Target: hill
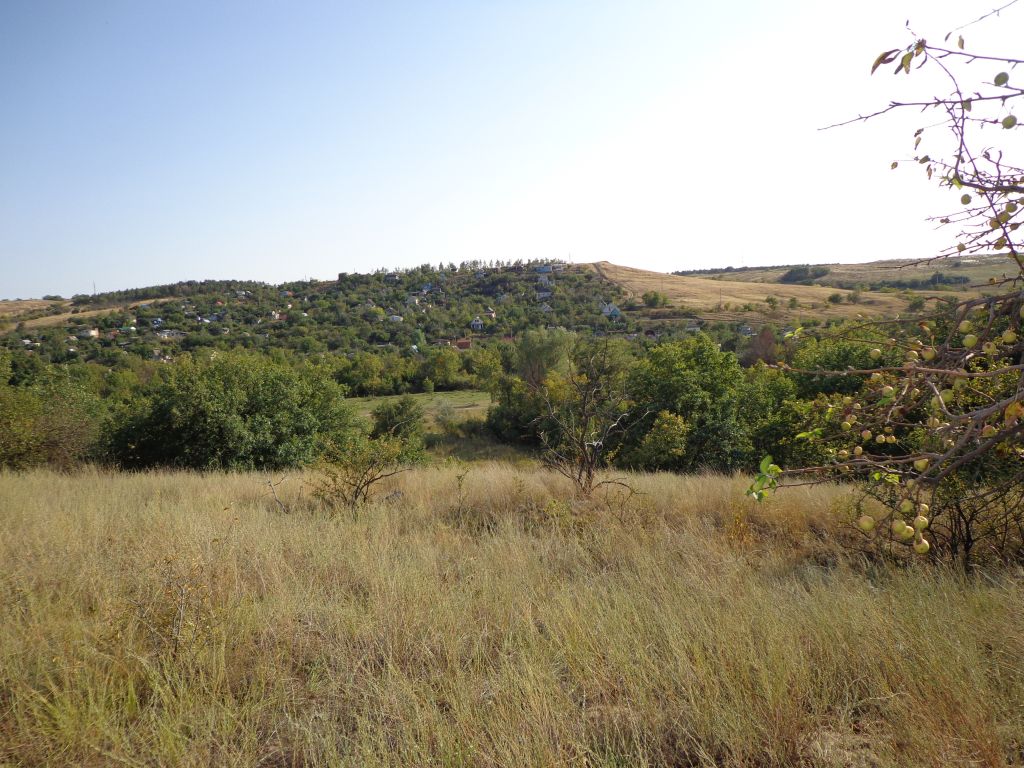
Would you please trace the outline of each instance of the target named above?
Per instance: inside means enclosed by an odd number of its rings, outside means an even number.
[[[604,278],[620,287],[628,297],[639,297],[651,291],[662,293],[672,304],[687,308],[696,316],[710,320],[739,318],[746,313],[751,321],[779,320],[794,321],[812,314],[821,319],[844,319],[859,315],[890,316],[906,310],[909,298],[895,293],[861,292],[817,286],[771,284],[768,288],[764,283],[658,273],[602,262],[590,266]],[[779,304],[774,311],[766,301],[773,296]]]
[[[987,284],[990,278],[1002,278],[1007,270],[1008,259],[1003,256],[972,256],[946,258],[931,260],[881,260],[857,264],[825,264],[732,268],[688,271],[682,270],[673,274],[734,282],[787,284],[801,279],[799,270],[807,269],[817,273],[802,280],[808,283],[850,290],[856,289],[877,291],[887,289],[943,289],[966,290]]]
[[[421,390],[427,379],[440,388],[455,387],[452,375],[401,373],[429,351],[496,347],[529,329],[559,327],[590,333],[620,335],[633,340],[673,338],[701,328],[728,349],[739,349],[765,326],[776,331],[791,326],[825,325],[858,316],[889,317],[922,307],[927,300],[967,291],[994,274],[998,260],[954,260],[945,271],[897,262],[813,267],[778,267],[689,274],[663,274],[605,262],[576,265],[553,261],[427,265],[400,271],[339,275],[337,280],[297,282],[273,285],[251,281],[191,281],[74,298],[0,302],[0,345],[52,363],[83,361],[116,367],[127,357],[166,362],[181,353],[203,349],[283,350],[301,356],[372,355],[399,374],[383,382],[355,387],[355,394],[378,395]],[[897,289],[894,273],[907,284],[929,285],[930,290]],[[871,281],[878,290],[855,288]],[[463,358],[455,367],[471,368]]]

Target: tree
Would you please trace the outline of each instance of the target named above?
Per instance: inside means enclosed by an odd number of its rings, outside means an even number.
[[[319,369],[293,367],[261,356],[233,353],[218,353],[208,360],[184,359],[173,366],[142,395],[126,407],[116,420],[108,442],[112,460],[127,468],[170,466],[198,469],[254,469],[299,466],[313,462],[329,442],[338,439],[352,430],[352,414],[342,398],[343,391]]]
[[[373,426],[371,437],[375,438],[388,435],[400,438],[404,440],[422,441],[424,429],[423,423],[424,411],[423,407],[416,399],[409,395],[405,395],[399,398],[384,401],[373,410]]]
[[[867,515],[859,521],[865,531],[883,530],[922,553],[930,551],[928,514],[938,511],[954,487],[969,502],[970,514],[957,521],[945,521],[951,530],[1005,508],[1003,501],[1024,487],[1024,370],[1020,329],[1024,313],[1024,244],[1019,233],[1024,196],[1024,167],[1014,107],[1020,103],[1024,88],[1011,73],[1024,60],[970,50],[962,34],[949,33],[940,45],[922,38],[879,54],[871,67],[872,73],[893,63],[898,77],[932,71],[944,85],[939,95],[895,103],[838,125],[870,120],[895,111],[922,111],[927,125],[913,132],[913,160],[931,182],[951,191],[958,200],[957,209],[933,218],[956,232],[953,242],[934,258],[1001,254],[1006,257],[1007,275],[990,281],[987,294],[938,302],[930,313],[885,324],[886,341],[868,348],[871,364],[828,370],[803,370],[806,374],[844,377],[849,394],[821,399],[819,425],[808,434],[831,450],[832,462],[790,471],[830,476],[834,473],[863,480],[889,503],[889,512],[880,522]],[[779,474],[767,462],[752,491],[757,494],[777,481]],[[1020,541],[1024,516],[1019,505],[1013,523]],[[859,328],[869,335],[879,328],[865,324],[845,331],[849,340]],[[993,18],[1016,3],[1011,3],[959,29]],[[903,518],[916,520],[910,536]],[[999,466],[998,480],[984,467]],[[963,482],[973,475],[980,483]]]
[[[742,468],[750,453],[749,437],[740,420],[738,393],[743,374],[734,354],[718,350],[717,344],[701,333],[686,340],[657,345],[630,369],[628,390],[640,414],[627,435],[619,455],[619,463],[639,469],[649,468],[636,462],[634,449],[652,427],[657,415],[664,411],[681,417],[686,424],[686,448],[673,468],[685,471],[708,469],[731,471]]]
[[[546,427],[540,430],[544,463],[571,480],[580,496],[587,499],[597,487],[618,482],[597,479],[597,472],[606,465],[614,442],[626,429],[632,414],[626,387],[626,366],[621,350],[605,340],[595,344],[579,343],[574,351],[568,371],[564,373],[552,372],[544,382],[541,391],[546,410]]]
[[[668,298],[662,293],[655,291],[644,292],[641,298],[645,306],[649,308],[654,308],[666,306],[668,303]]]

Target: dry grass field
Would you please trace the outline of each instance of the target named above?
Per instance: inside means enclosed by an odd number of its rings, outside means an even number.
[[[476,390],[458,390],[429,393],[418,393],[407,395],[423,406],[425,418],[435,423],[444,408],[450,408],[453,417],[460,421],[470,418],[484,418],[492,401],[489,393]],[[369,419],[374,409],[383,403],[400,399],[403,395],[393,395],[389,396],[373,396],[352,398],[348,400],[362,418]]]
[[[1010,260],[1003,256],[970,256],[921,261],[903,260],[882,260],[858,264],[822,264],[830,269],[828,274],[813,281],[827,286],[842,283],[869,283],[890,280],[926,280],[938,271],[946,275],[967,277],[973,286],[985,286],[990,278],[999,278],[1015,271]],[[706,273],[701,273],[699,277],[734,282],[776,283],[790,267],[782,266]]]
[[[755,304],[755,312],[742,315],[748,319],[756,319],[758,315],[788,321],[811,316],[820,319],[886,316],[890,317],[906,310],[909,301],[897,293],[863,292],[859,303],[830,303],[828,298],[837,293],[845,297],[853,292],[831,287],[771,284],[757,282],[665,274],[602,262],[587,265],[606,279],[619,285],[629,296],[638,297],[649,291],[656,291],[665,295],[674,305],[688,308],[704,319],[722,319],[722,310],[738,310],[745,304]],[[765,300],[769,295],[779,299],[779,308],[769,315]],[[795,299],[798,305],[795,309],[788,306],[790,299]],[[922,296],[943,295],[927,292],[914,292]]]
[[[37,299],[22,300],[0,300],[0,319],[8,319],[15,316],[47,308],[54,304],[68,305],[70,302],[59,302]]]
[[[108,307],[100,309],[77,311],[51,315],[23,321],[26,328],[35,328],[50,327],[62,325],[70,321],[93,317],[98,317],[121,311],[128,311],[136,308],[141,304],[158,304],[176,300],[175,298],[160,298],[137,301],[114,307]]]
[[[390,501],[335,515],[313,502],[305,478],[293,476],[279,487],[283,512],[259,475],[33,473],[0,475],[0,766],[1008,766],[1024,761],[1024,584],[1013,574],[967,582],[936,568],[869,566],[841,555],[840,492],[825,488],[792,490],[757,508],[742,497],[743,478],[633,476],[638,492],[572,502],[565,482],[543,471],[485,463],[424,468],[399,476]]]

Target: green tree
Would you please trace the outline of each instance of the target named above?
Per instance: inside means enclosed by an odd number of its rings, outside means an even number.
[[[633,455],[629,442],[641,441],[651,427],[656,414],[666,412],[680,416],[688,426],[686,449],[679,469],[692,471],[704,468],[729,471],[742,467],[751,450],[749,439],[739,418],[739,386],[744,376],[734,354],[721,351],[709,337],[702,333],[683,341],[658,345],[633,367],[630,377],[629,390],[638,412],[646,414],[630,431],[622,455],[626,457]]]
[[[424,429],[423,421],[424,415],[424,408],[416,399],[408,394],[398,398],[386,400],[378,405],[373,411],[373,426],[371,437],[375,438],[389,435],[409,441],[422,441]]]
[[[171,466],[198,469],[248,469],[302,466],[316,460],[327,441],[341,437],[352,428],[352,414],[342,398],[343,391],[319,369],[295,368],[257,356],[234,353],[216,355],[210,360],[185,359],[175,364],[141,397],[122,411],[109,436],[111,457],[124,468]]]

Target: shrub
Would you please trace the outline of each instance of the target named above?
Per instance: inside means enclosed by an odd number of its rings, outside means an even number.
[[[339,443],[330,445],[324,453],[319,464],[320,475],[314,484],[314,495],[331,508],[341,504],[352,510],[368,501],[374,489],[380,482],[409,468],[423,458],[422,444],[388,434],[374,438],[355,434]]]
[[[342,390],[322,373],[311,368],[298,369],[261,357],[239,354],[220,354],[208,361],[185,360],[168,369],[144,395],[126,407],[114,424],[108,443],[111,458],[125,468],[174,466],[198,469],[251,469],[299,466],[315,461],[328,441],[337,439],[352,430],[352,413],[342,399]]]
[[[423,436],[423,421],[424,411],[422,406],[416,399],[409,395],[405,395],[399,398],[384,401],[373,410],[373,418],[374,424],[371,436],[375,438],[388,435],[408,440],[421,440]]]

